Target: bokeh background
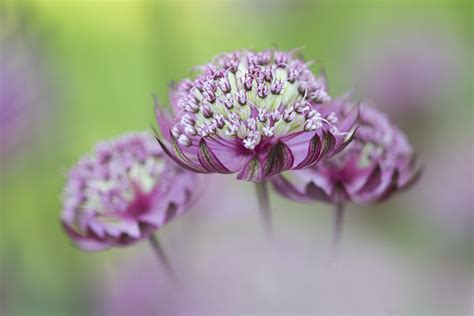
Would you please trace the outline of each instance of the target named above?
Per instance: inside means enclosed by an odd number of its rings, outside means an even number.
[[[473,285],[473,137],[472,60],[473,54],[472,3],[468,1],[169,1],[0,1],[0,153],[1,157],[0,200],[0,315],[220,315],[237,314],[388,315],[429,314],[462,315],[472,313]],[[73,247],[64,235],[58,221],[61,208],[61,194],[68,168],[97,142],[131,130],[147,130],[154,124],[152,93],[156,93],[162,105],[166,107],[169,82],[188,76],[191,66],[205,63],[218,53],[241,48],[261,49],[274,46],[287,50],[300,46],[305,57],[323,63],[328,75],[331,95],[336,96],[354,87],[359,98],[370,98],[402,127],[424,161],[424,174],[415,186],[384,203],[364,208],[349,206],[342,244],[336,257],[331,250],[332,208],[323,204],[299,205],[272,195],[275,214],[275,236],[269,241],[260,228],[253,186],[224,176],[210,176],[194,209],[157,232],[182,282],[177,288],[155,262],[146,241],[131,248],[86,254]]]

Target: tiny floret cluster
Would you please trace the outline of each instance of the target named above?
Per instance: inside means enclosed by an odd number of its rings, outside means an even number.
[[[193,186],[195,182],[195,175],[175,165],[162,151],[150,133],[130,133],[109,141],[98,144],[93,154],[84,157],[70,171],[64,194],[64,206],[62,216],[62,223],[69,236],[84,250],[98,250],[114,246],[124,246],[148,237],[153,231],[184,211],[184,207],[190,199]]]
[[[171,92],[170,99],[174,113],[170,117],[157,106],[157,119],[163,134],[172,145],[172,150],[164,149],[180,164],[192,170],[200,172],[232,173],[239,172],[238,178],[257,182],[285,170],[306,167],[315,163],[324,156],[330,156],[349,140],[353,130],[352,121],[341,122],[333,111],[326,105],[331,99],[327,91],[326,79],[321,75],[314,74],[310,68],[310,64],[297,57],[295,53],[272,50],[257,52],[243,50],[217,56],[211,63],[196,68],[198,73],[193,79],[186,79],[178,83]],[[326,147],[320,148],[316,154],[310,149],[312,137],[318,137],[313,143],[323,143]]]
[[[415,180],[420,171],[420,164],[414,152],[405,135],[395,126],[391,123],[386,115],[366,104],[359,105],[358,129],[354,141],[342,152],[336,156],[312,168],[296,172],[289,176],[280,176],[272,179],[274,186],[281,195],[300,201],[319,200],[335,203],[342,203],[350,201],[357,203],[377,202],[385,199],[393,193],[406,187]],[[341,100],[341,111],[348,107],[348,100]]]

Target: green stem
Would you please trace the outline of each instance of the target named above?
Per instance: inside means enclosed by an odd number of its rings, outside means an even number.
[[[266,180],[261,182],[256,183],[256,189],[258,200],[260,214],[262,223],[267,234],[271,236],[273,230],[272,225],[272,213],[269,201],[269,194]]]
[[[157,237],[153,234],[149,236],[149,242],[153,251],[159,262],[165,269],[168,274],[169,275],[174,278],[175,278],[176,275],[169,261],[168,260],[166,255]]]
[[[342,202],[338,202],[335,207],[334,224],[334,230],[333,241],[334,247],[336,250],[339,246],[342,234],[343,226],[345,211],[345,204]]]

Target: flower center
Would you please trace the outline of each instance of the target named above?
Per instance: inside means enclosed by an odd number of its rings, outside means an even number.
[[[81,212],[96,216],[103,222],[118,222],[121,216],[137,216],[146,211],[150,202],[148,199],[159,182],[166,182],[166,174],[174,172],[172,168],[166,168],[166,164],[153,138],[146,133],[137,133],[114,141],[100,144],[96,149],[94,155],[83,158],[71,172],[66,193],[68,206],[74,209],[77,217],[74,222],[79,223]]]
[[[359,153],[360,158],[359,165],[365,167],[371,164],[375,161],[379,161],[382,165],[389,167],[395,166],[400,158],[407,157],[412,155],[412,150],[405,135],[390,123],[388,117],[384,114],[367,106],[361,105],[360,112],[360,126],[356,135],[356,141],[349,147],[353,150]]]
[[[179,84],[175,93],[177,105],[180,111],[177,122],[171,131],[181,145],[190,146],[194,137],[200,137],[230,140],[236,140],[246,148],[252,150],[265,139],[281,136],[300,131],[314,131],[326,124],[330,125],[337,120],[333,114],[325,118],[314,108],[315,104],[326,102],[331,100],[325,90],[324,78],[314,76],[306,63],[293,57],[291,53],[275,51],[265,51],[260,53],[246,52],[236,52],[219,56],[214,63],[201,67],[201,73],[193,81],[186,79]]]

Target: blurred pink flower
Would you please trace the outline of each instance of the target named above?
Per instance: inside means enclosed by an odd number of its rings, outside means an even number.
[[[177,163],[196,172],[229,174],[238,172],[237,179],[259,182],[286,170],[306,168],[325,158],[332,156],[350,141],[356,113],[349,115],[343,120],[338,121],[331,106],[327,103],[330,99],[327,93],[326,79],[322,76],[316,76],[302,59],[295,57],[295,53],[272,50],[257,52],[243,50],[217,56],[212,63],[196,68],[199,74],[192,80],[186,79],[177,84],[172,91],[170,99],[174,118],[165,113],[157,106],[156,110],[158,122],[163,135],[171,144],[172,150],[160,141],[163,148]]]
[[[54,103],[49,92],[49,76],[40,57],[40,53],[32,38],[24,31],[0,22],[0,161],[4,161],[23,149],[34,145],[34,141],[44,128],[51,125]]]
[[[112,140],[98,144],[93,155],[83,157],[70,172],[64,195],[64,206],[61,218],[65,230],[71,239],[83,250],[93,251],[115,246],[124,246],[149,237],[155,230],[186,210],[185,206],[190,200],[196,184],[196,175],[177,166],[161,151],[152,135],[148,133],[129,133]]]
[[[366,104],[361,104],[359,109],[358,128],[353,142],[342,152],[332,158],[310,168],[283,175],[275,176],[272,182],[278,193],[288,198],[301,201],[309,201],[316,200],[339,204],[348,202],[363,203],[380,201],[388,197],[393,193],[406,187],[414,181],[420,170],[420,166],[406,137],[398,128],[391,124],[387,116]],[[352,105],[344,97],[334,102],[339,108],[338,114],[343,115]]]
[[[356,42],[360,45],[351,50],[350,63],[354,70],[354,81],[363,89],[363,93],[374,100],[380,106],[391,115],[412,118],[416,114],[432,111],[435,106],[442,105],[454,95],[455,81],[459,80],[461,55],[460,41],[454,38],[439,26],[435,25],[423,26],[414,23],[403,26],[397,25],[393,30],[387,29],[381,34],[377,36],[368,36],[365,31],[363,40]]]

